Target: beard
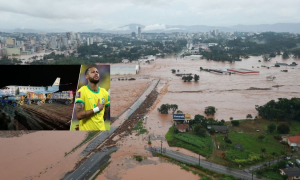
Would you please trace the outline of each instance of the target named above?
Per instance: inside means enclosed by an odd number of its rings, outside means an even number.
[[[89,77],[89,81],[94,84],[96,84],[100,81],[100,77],[98,80],[96,80],[91,77]]]

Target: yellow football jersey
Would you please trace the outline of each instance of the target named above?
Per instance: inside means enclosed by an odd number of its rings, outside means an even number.
[[[103,88],[98,87],[98,91],[96,92],[91,89],[88,85],[85,86],[83,86],[77,91],[75,104],[76,103],[80,103],[79,102],[84,104],[84,111],[90,110],[96,107],[97,107],[98,100],[100,99],[100,103],[104,103],[106,105],[105,106],[102,110],[94,114],[79,121],[79,130],[82,131],[99,131],[99,130],[103,131],[107,130],[105,129],[104,118],[103,119],[105,108],[106,107],[110,105],[110,100],[109,93]]]

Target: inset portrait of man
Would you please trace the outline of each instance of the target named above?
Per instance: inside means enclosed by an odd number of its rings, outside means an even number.
[[[105,119],[109,119],[110,99],[109,94],[106,89],[99,87],[98,82],[99,84],[100,78],[99,72],[96,66],[89,66],[85,71],[85,77],[88,83],[79,89],[76,94],[75,106],[75,110],[76,116],[79,121],[79,131],[103,131],[108,130],[105,126]]]

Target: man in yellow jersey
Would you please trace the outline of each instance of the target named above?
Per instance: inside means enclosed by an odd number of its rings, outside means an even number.
[[[108,92],[103,88],[98,87],[98,83],[100,78],[98,71],[96,67],[88,67],[85,72],[85,77],[88,81],[88,85],[82,87],[77,91],[76,98],[76,115],[79,122],[79,131],[105,131],[104,117],[108,116],[110,102],[110,98]]]

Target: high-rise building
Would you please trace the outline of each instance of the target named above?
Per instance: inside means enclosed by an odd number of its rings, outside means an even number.
[[[76,38],[77,40],[81,40],[81,38],[80,33],[76,33]]]
[[[52,36],[50,40],[49,47],[49,48],[56,49],[57,47],[57,43],[56,39],[57,37],[56,36]]]
[[[93,38],[89,38],[90,40],[90,45],[94,44],[93,43]]]
[[[138,38],[141,39],[141,27],[138,27]]]
[[[74,40],[75,38],[75,36],[73,32],[67,32],[66,35],[69,41],[70,40]]]
[[[8,37],[6,41],[6,44],[9,46],[15,47],[16,45],[16,38],[14,38]]]
[[[68,39],[66,38],[62,38],[63,45],[66,46],[68,45]]]
[[[91,45],[90,44],[90,38],[87,37],[86,41],[87,39],[87,46]]]

